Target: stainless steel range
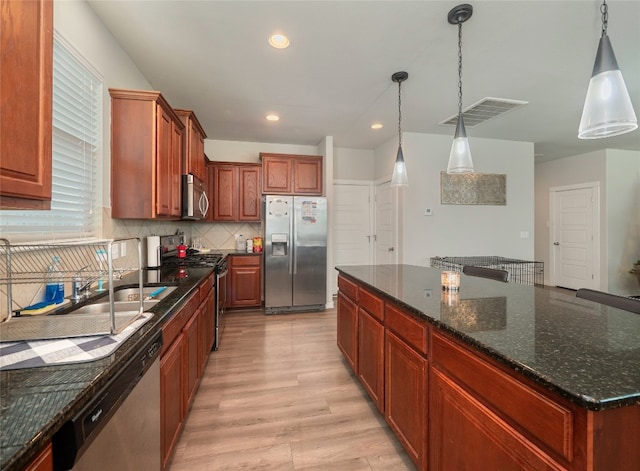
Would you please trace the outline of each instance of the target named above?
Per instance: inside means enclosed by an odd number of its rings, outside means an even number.
[[[220,345],[221,338],[224,327],[224,317],[226,306],[226,289],[227,259],[221,252],[208,252],[204,253],[194,249],[186,249],[186,257],[178,257],[178,247],[182,242],[180,236],[172,235],[174,236],[160,236],[161,269],[175,268],[175,278],[181,278],[188,277],[188,268],[213,268],[215,274],[214,291],[214,339],[213,350],[218,350]]]

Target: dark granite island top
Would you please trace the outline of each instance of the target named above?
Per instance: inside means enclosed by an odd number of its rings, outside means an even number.
[[[144,274],[144,281],[154,281],[148,284],[178,286],[175,290],[150,310],[153,314],[152,318],[126,340],[109,356],[94,361],[0,371],[0,470],[5,471],[21,470],[49,441],[54,433],[70,418],[79,411],[118,370],[131,357],[151,338],[158,332],[179,306],[197,290],[200,284],[213,270],[209,268],[191,268],[178,272],[174,267],[155,271],[150,270]],[[127,277],[118,285],[135,286],[136,277]]]
[[[594,411],[640,404],[640,315],[605,306],[551,290],[513,283],[503,283],[461,274],[460,292],[451,302],[441,288],[440,269],[405,265],[380,265],[376,266],[337,266],[339,272],[357,280],[384,297],[392,299],[415,315],[427,321],[580,406]]]

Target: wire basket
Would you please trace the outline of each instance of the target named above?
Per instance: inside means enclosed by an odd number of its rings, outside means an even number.
[[[430,263],[431,267],[455,271],[462,271],[463,266],[467,265],[490,268],[499,269],[509,272],[509,280],[513,282],[543,287],[544,285],[544,262],[528,261],[496,256],[468,256],[466,257],[434,257],[430,259]]]

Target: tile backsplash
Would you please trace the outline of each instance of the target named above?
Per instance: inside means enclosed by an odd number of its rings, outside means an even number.
[[[186,244],[191,245],[194,238],[199,237],[204,247],[214,250],[232,250],[236,248],[236,238],[240,233],[247,238],[259,236],[263,233],[261,223],[217,223],[182,221],[134,220],[112,219],[110,208],[103,208],[102,215],[102,238],[109,239],[135,237],[140,237],[143,241],[142,253],[143,257],[143,263],[146,267],[146,237],[152,235],[165,235],[174,234],[178,231],[184,233]],[[22,308],[42,300],[44,291],[43,284],[31,283],[31,284],[12,285],[12,309]],[[6,286],[0,285],[0,321],[7,317],[7,293]],[[65,285],[65,296],[70,294],[70,282]]]

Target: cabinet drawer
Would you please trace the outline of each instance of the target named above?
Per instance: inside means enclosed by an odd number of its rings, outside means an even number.
[[[408,344],[414,348],[419,352],[426,356],[428,351],[428,336],[427,325],[422,323],[408,314],[404,312],[398,307],[388,302],[385,306],[385,326],[390,329],[405,340]]]
[[[338,279],[338,288],[340,292],[341,292],[349,298],[354,301],[358,301],[358,287],[355,283],[340,275]]]
[[[237,256],[232,256],[232,260],[231,263],[233,267],[244,266],[252,266],[256,267],[261,265],[261,257],[258,255],[239,255]]]
[[[433,366],[455,380],[459,384],[471,391],[472,395],[513,426],[529,439],[569,461],[573,460],[574,424],[574,414],[572,410],[556,402],[512,377],[487,361],[442,335],[433,333],[432,362]]]
[[[213,273],[206,278],[206,279],[200,286],[198,294],[199,296],[199,302],[202,303],[208,296],[213,286]]]
[[[358,300],[359,306],[367,311],[371,315],[375,318],[382,322],[384,319],[384,301],[364,288],[360,287],[358,295]]]
[[[163,341],[163,345],[161,354],[164,354],[181,332],[187,322],[198,307],[200,299],[198,293],[195,293],[188,299],[186,303],[182,305],[178,312],[173,315],[162,328]]]

